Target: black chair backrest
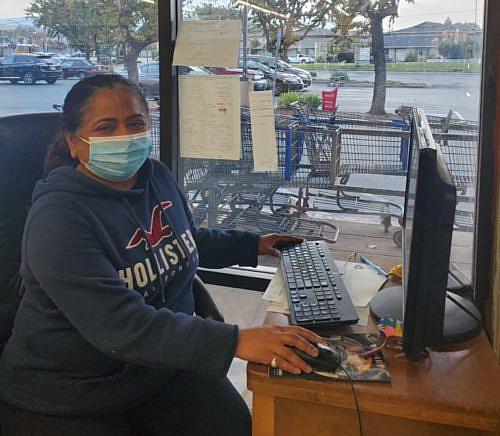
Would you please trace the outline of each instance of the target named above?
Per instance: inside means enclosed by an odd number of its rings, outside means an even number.
[[[18,275],[21,258],[21,246],[24,224],[31,202],[31,197],[35,184],[43,175],[44,160],[48,147],[54,140],[60,128],[62,118],[61,113],[48,113],[17,115],[0,118],[0,271],[0,354],[10,335],[19,302],[20,280]]]

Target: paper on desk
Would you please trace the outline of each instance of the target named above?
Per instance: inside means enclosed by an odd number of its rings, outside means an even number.
[[[348,262],[344,270],[345,262],[336,262],[339,272],[343,273],[342,277],[347,288],[352,301],[355,307],[366,307],[369,303],[371,299],[377,292],[386,280],[386,278],[382,276],[368,266],[360,263]]]
[[[359,318],[358,325],[363,326],[368,326],[369,310],[368,304],[370,300],[376,293],[385,279],[374,271],[365,271],[369,268],[365,265],[349,262],[335,261],[339,272],[344,272],[343,279],[352,301],[357,311]],[[273,312],[289,314],[289,308],[288,301],[286,297],[285,288],[281,267],[279,267],[268,286],[262,298],[270,302],[267,310]],[[370,274],[373,272],[375,276]],[[356,267],[361,266],[362,268]]]
[[[281,268],[278,268],[261,299],[266,300],[270,302],[267,308],[267,311],[288,314],[290,313],[287,298],[285,292],[283,277],[282,273]]]
[[[210,67],[237,67],[239,58],[241,34],[241,20],[201,20],[197,21],[182,21],[180,24],[174,53],[173,62],[174,65],[183,65],[188,66],[192,65]]]
[[[252,140],[253,157],[254,163],[254,171],[258,172],[265,171],[278,171],[278,162],[275,126],[274,108],[273,99],[273,91],[251,91],[249,94]]]
[[[180,145],[181,157],[212,159],[239,160],[241,145],[240,101],[240,82],[238,76],[216,76],[186,75],[179,78]]]

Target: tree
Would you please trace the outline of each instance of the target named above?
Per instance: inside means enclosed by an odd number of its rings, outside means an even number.
[[[106,13],[106,5],[99,1],[95,0],[90,1],[78,0],[67,1],[65,0],[34,0],[26,10],[28,16],[34,18],[35,24],[40,27],[44,27],[52,37],[59,35],[65,36],[74,47],[81,51],[85,52],[88,58],[92,50],[97,50],[101,44],[103,37],[106,37],[106,30],[103,25],[109,19],[104,17]]]
[[[446,58],[451,59],[462,59],[471,58],[475,56],[478,50],[477,44],[469,38],[464,41],[456,43],[450,40],[444,40],[438,43],[438,48],[439,54]]]
[[[192,20],[196,19],[205,20],[214,20],[237,19],[241,19],[242,13],[240,8],[233,8],[228,4],[220,3],[216,0],[209,2],[204,2],[199,5],[194,6],[192,2],[185,4],[183,14],[185,20]]]
[[[292,45],[306,37],[310,31],[320,26],[324,27],[327,22],[328,11],[332,9],[332,4],[341,0],[257,0],[252,3],[275,12],[288,16],[286,20],[265,12],[249,9],[249,19],[250,23],[259,27],[263,31],[266,41],[266,51],[274,51],[277,39],[278,32],[281,31],[282,37],[281,44],[279,50],[285,60],[288,58],[288,50]]]
[[[118,6],[118,21],[123,43],[125,46],[125,63],[128,73],[128,78],[137,83],[138,77],[137,60],[141,51],[146,47],[151,44],[158,41],[158,37],[157,0],[152,4],[144,2],[140,0],[117,0]]]
[[[331,14],[334,17],[339,15],[353,16],[358,15],[366,19],[370,33],[372,42],[372,53],[374,61],[375,75],[374,89],[371,107],[368,113],[375,114],[385,114],[386,88],[387,76],[384,44],[383,25],[383,20],[388,17],[392,20],[397,17],[400,0],[344,0],[340,5],[332,9]],[[412,4],[414,0],[404,0]]]
[[[157,8],[156,4],[145,3],[139,0],[33,0],[26,11],[29,17],[34,18],[36,25],[45,27],[51,36],[61,35],[67,38],[71,45],[85,52],[89,58],[92,51],[98,52],[102,49],[108,49],[122,44],[125,48],[125,64],[128,71],[129,79],[138,82],[137,59],[142,49],[158,40]]]

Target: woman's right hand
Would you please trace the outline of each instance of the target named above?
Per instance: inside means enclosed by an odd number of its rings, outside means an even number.
[[[235,356],[244,360],[270,365],[274,358],[277,366],[283,370],[296,374],[303,372],[310,373],[312,369],[289,348],[294,347],[307,353],[313,357],[318,356],[318,349],[313,345],[324,341],[321,337],[310,331],[300,327],[294,326],[263,326],[259,327],[246,329],[240,329],[238,343]]]

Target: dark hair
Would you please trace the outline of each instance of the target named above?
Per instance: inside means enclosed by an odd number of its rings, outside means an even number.
[[[74,133],[78,130],[82,123],[87,105],[90,99],[96,95],[101,89],[108,89],[123,88],[131,92],[141,103],[147,114],[149,111],[147,101],[137,85],[120,75],[113,74],[111,75],[98,75],[89,77],[82,80],[72,87],[65,99],[63,107],[62,125],[61,130],[55,141],[49,148],[46,156],[44,170],[46,176],[54,169],[63,165],[77,164],[77,161],[71,157],[70,151],[65,137],[65,133]]]

